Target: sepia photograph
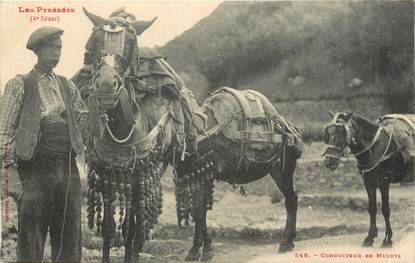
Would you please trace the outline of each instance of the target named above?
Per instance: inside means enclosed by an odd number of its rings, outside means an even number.
[[[415,263],[415,115],[414,60],[415,2],[411,0],[321,1],[208,1],[188,0],[148,1],[0,1],[0,82],[1,262],[173,263],[186,262],[239,263],[282,263],[359,262]]]

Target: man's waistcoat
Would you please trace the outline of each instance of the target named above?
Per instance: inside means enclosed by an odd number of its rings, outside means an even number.
[[[24,81],[24,94],[22,110],[21,110],[16,137],[16,152],[17,156],[20,160],[27,161],[31,160],[38,146],[41,122],[40,100],[39,87],[36,77],[33,72],[27,74],[22,76]],[[67,80],[62,76],[56,75],[60,90],[65,104],[67,120],[67,127],[72,149],[76,154],[80,154],[83,152],[82,139],[79,129],[71,100],[70,92]]]

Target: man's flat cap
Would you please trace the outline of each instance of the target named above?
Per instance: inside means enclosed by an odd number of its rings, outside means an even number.
[[[64,31],[62,29],[50,26],[45,26],[37,29],[30,35],[27,43],[26,47],[31,50],[35,50],[36,48],[37,47],[43,44],[47,41],[52,40],[59,37],[63,34]]]

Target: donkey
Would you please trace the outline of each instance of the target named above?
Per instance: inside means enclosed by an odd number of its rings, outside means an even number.
[[[215,256],[207,229],[207,210],[212,209],[213,181],[215,179],[234,184],[243,184],[259,180],[269,173],[285,197],[285,206],[287,214],[285,229],[279,244],[279,253],[293,250],[296,234],[297,196],[294,191],[293,180],[297,160],[301,155],[300,136],[293,126],[279,116],[272,104],[261,94],[255,91],[239,91],[229,88],[222,88],[207,98],[202,108],[207,117],[204,128],[197,124],[192,127],[199,128],[193,141],[189,141],[187,145],[192,145],[186,153],[186,158],[182,159],[178,158],[174,161],[176,190],[178,222],[179,226],[183,220],[188,224],[189,212],[192,216],[195,223],[193,244],[186,257],[185,261],[208,260]],[[236,98],[240,98],[246,103],[248,99],[255,105],[262,104],[261,110],[263,114],[259,117],[251,116],[258,113],[259,108],[250,110],[248,104],[242,109]],[[246,121],[248,126],[237,127]],[[255,137],[256,141],[251,139]]]
[[[134,15],[126,13],[124,9],[116,10],[108,20],[95,15],[84,9],[86,15],[94,25],[94,30],[86,45],[85,62],[91,71],[75,77],[89,108],[89,120],[86,161],[89,167],[88,182],[88,224],[91,229],[96,224],[99,233],[102,227],[103,241],[102,262],[109,262],[110,249],[115,239],[116,225],[114,218],[117,198],[119,202],[119,212],[120,220],[118,227],[122,232],[125,248],[124,262],[137,261],[145,240],[149,238],[149,232],[157,222],[162,206],[162,192],[160,178],[166,168],[173,147],[182,147],[184,139],[186,116],[185,110],[186,106],[178,90],[178,85],[180,81],[174,71],[161,56],[148,54],[144,57],[139,56],[137,36],[144,32],[154,21],[136,21]],[[102,200],[104,213],[103,219],[101,219]]]
[[[325,166],[334,171],[337,168],[341,158],[349,148],[351,152],[357,160],[357,165],[363,178],[369,201],[368,211],[370,216],[370,224],[368,234],[364,240],[362,246],[369,247],[373,245],[374,239],[377,235],[376,218],[377,209],[376,198],[376,189],[379,188],[382,200],[382,213],[384,217],[386,226],[385,237],[381,247],[392,247],[392,230],[390,220],[389,195],[390,183],[397,183],[403,180],[412,167],[412,162],[406,161],[402,149],[395,139],[395,133],[400,119],[395,117],[390,117],[382,118],[385,122],[380,124],[372,122],[365,118],[352,112],[348,113],[344,112],[335,114],[330,111],[330,114],[333,119],[331,123],[326,126],[324,133],[324,141],[328,145],[325,155]]]

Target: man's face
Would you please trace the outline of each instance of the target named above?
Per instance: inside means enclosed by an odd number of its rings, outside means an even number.
[[[52,69],[53,68],[57,65],[60,59],[61,54],[62,42],[60,38],[58,38],[51,41],[45,43],[40,46],[36,51],[36,53],[38,57],[38,62],[39,66],[46,68]]]

